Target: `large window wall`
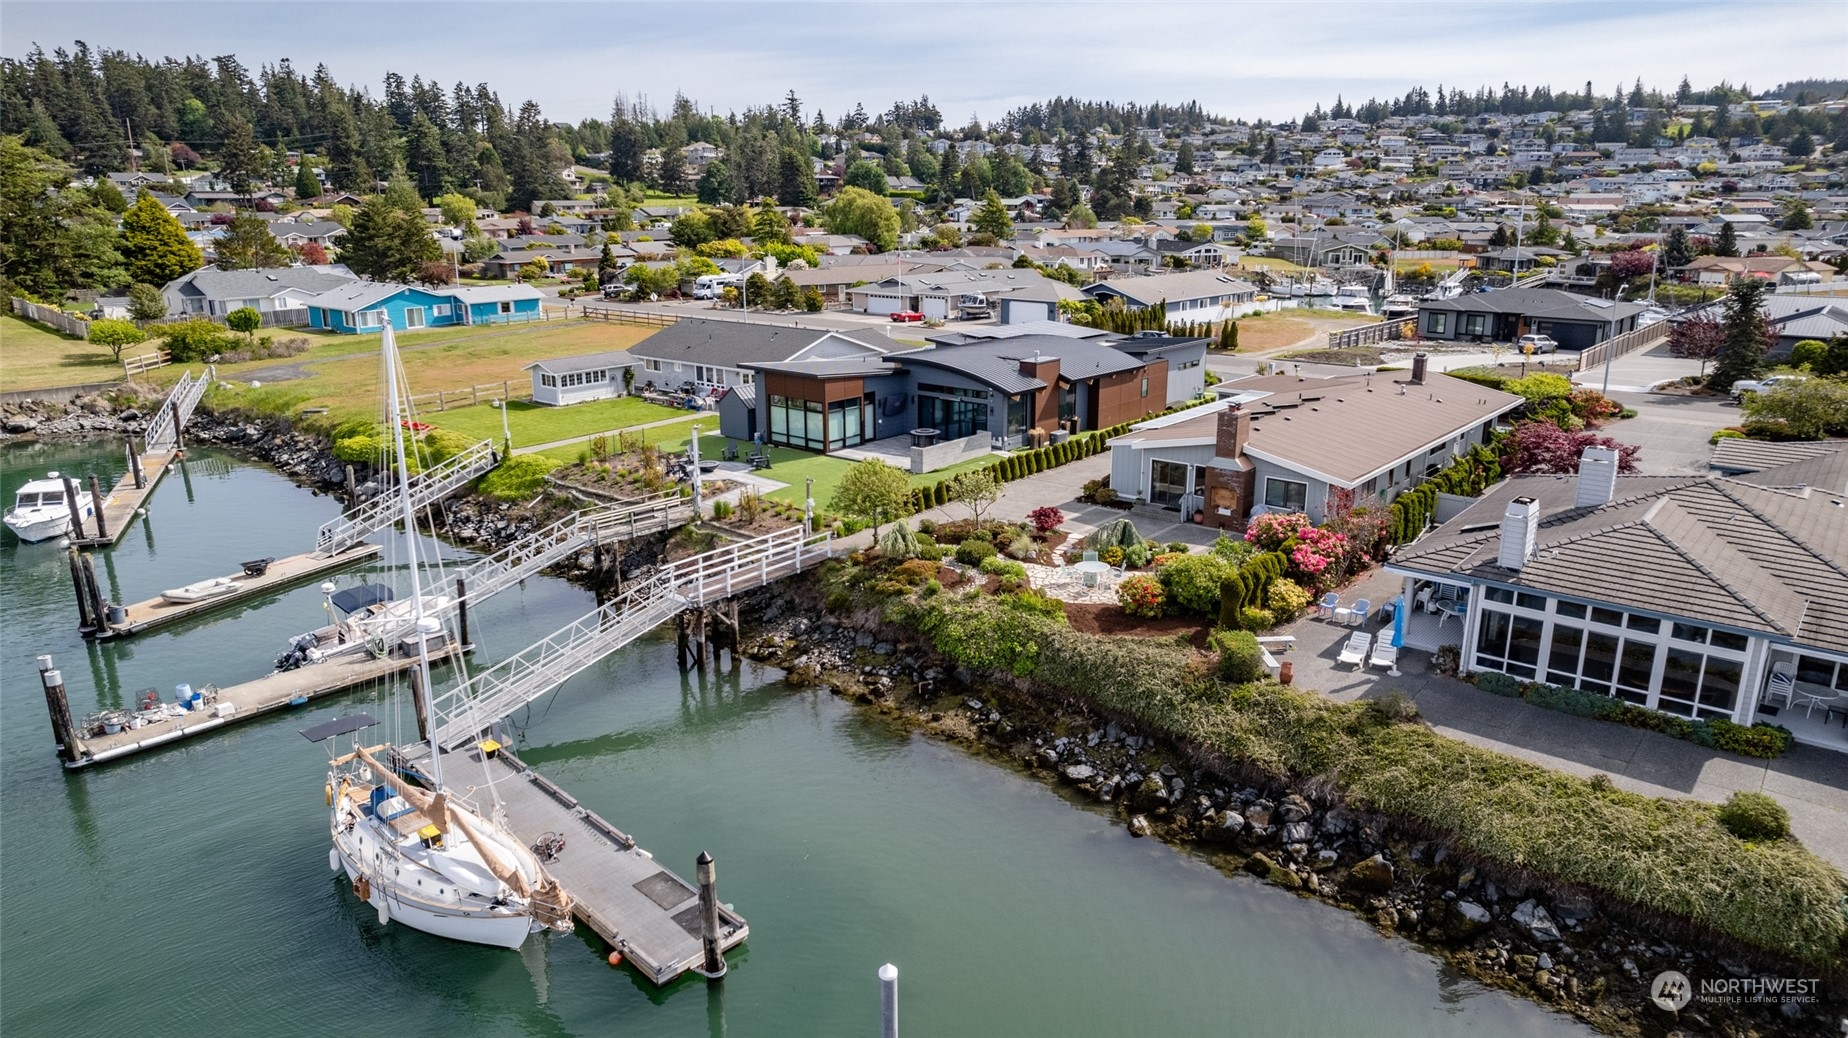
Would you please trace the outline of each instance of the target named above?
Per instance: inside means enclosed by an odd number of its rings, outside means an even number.
[[[918,398],[918,427],[938,429],[942,440],[960,439],[989,429],[989,391],[921,383],[917,386]]]
[[[1684,716],[1731,718],[1737,705],[1750,639],[1742,633],[1493,586],[1484,588],[1472,669],[1507,673],[1512,676],[1614,696],[1631,703]]]
[[[769,396],[768,428],[770,443],[816,451],[837,450],[862,444],[873,427],[872,411],[874,395],[866,392],[862,397],[824,402],[776,395]]]

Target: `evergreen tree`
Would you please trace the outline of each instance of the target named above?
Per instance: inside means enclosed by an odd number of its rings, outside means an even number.
[[[1191,174],[1195,172],[1195,154],[1192,144],[1188,141],[1183,140],[1178,149],[1174,170],[1178,174]]]
[[[1763,371],[1765,353],[1774,340],[1762,311],[1768,283],[1750,276],[1734,280],[1723,307],[1722,324],[1724,337],[1707,384],[1709,389],[1727,393],[1736,381],[1755,378]]]
[[[1813,228],[1813,221],[1809,208],[1800,201],[1791,204],[1784,218],[1780,224],[1780,230],[1807,230]]]
[[[719,205],[734,201],[734,189],[727,164],[723,161],[713,161],[706,166],[697,183],[696,194],[699,202],[708,205]]]
[[[627,184],[644,180],[643,156],[646,149],[646,143],[640,127],[626,118],[619,117],[613,121],[610,131],[610,155],[609,170],[614,180],[619,184]]]
[[[314,171],[304,159],[299,165],[296,173],[294,185],[295,197],[297,201],[304,202],[318,196],[322,193],[322,187]]]
[[[751,236],[759,247],[769,244],[789,244],[791,240],[791,226],[788,220],[778,208],[766,206],[757,210],[751,219]]]
[[[785,147],[782,151],[778,163],[777,199],[782,206],[805,207],[814,205],[818,196],[814,174],[809,158],[792,147]]]
[[[947,207],[955,201],[961,178],[960,156],[953,142],[945,150],[938,168],[937,193],[937,201]]]
[[[219,270],[235,270],[285,266],[290,264],[293,255],[271,234],[268,222],[253,213],[246,212],[235,215],[225,234],[215,243],[216,265]]]
[[[889,194],[889,185],[883,170],[869,161],[860,160],[853,163],[847,170],[843,180],[843,185],[858,187],[877,195],[883,196]]]
[[[681,195],[686,190],[686,164],[683,150],[678,148],[664,150],[661,155],[657,175],[657,182],[661,191],[666,195]]]
[[[204,263],[202,253],[187,237],[182,224],[151,194],[144,192],[122,218],[122,239],[120,251],[132,280],[162,286],[201,267]]]
[[[977,232],[988,235],[997,241],[1004,241],[1012,236],[1013,229],[1011,221],[998,193],[991,188],[985,195],[982,203],[971,219],[971,224]]]
[[[423,199],[416,188],[403,170],[399,169],[392,173],[382,197],[392,208],[409,213],[419,213],[423,207]]]
[[[1736,230],[1732,222],[1723,222],[1714,243],[1714,255],[1725,257],[1737,257],[1739,253]]]
[[[241,195],[250,195],[257,178],[265,173],[251,124],[240,114],[233,114],[224,120],[220,131],[224,137],[219,149],[219,174],[226,182],[231,190]]]
[[[433,198],[446,192],[449,186],[448,156],[441,133],[435,124],[420,111],[411,115],[409,129],[405,138],[406,169],[421,198]]]
[[[366,201],[354,215],[351,228],[341,240],[340,258],[355,274],[380,281],[408,281],[413,277],[420,264],[441,259],[441,248],[430,234],[421,216],[395,209],[378,196]]]
[[[1662,250],[1663,265],[1667,270],[1683,267],[1692,262],[1694,256],[1692,244],[1686,229],[1678,226],[1670,230],[1664,240]]]
[[[614,254],[612,246],[607,241],[602,248],[597,269],[599,285],[605,285],[615,282],[619,276],[618,262]]]

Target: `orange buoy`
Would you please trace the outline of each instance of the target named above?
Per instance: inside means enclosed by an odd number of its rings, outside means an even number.
[[[616,967],[620,965],[622,961],[622,955],[620,951],[612,950],[607,959],[608,963],[611,967]]]

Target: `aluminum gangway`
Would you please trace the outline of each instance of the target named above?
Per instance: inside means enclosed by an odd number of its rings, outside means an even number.
[[[410,496],[413,509],[422,509],[448,496],[493,468],[499,461],[492,441],[484,440],[410,478]],[[375,531],[390,525],[400,517],[402,507],[396,493],[380,495],[322,526],[317,533],[315,551],[321,554],[334,554],[353,546]]]
[[[833,556],[832,533],[811,535],[799,526],[667,564],[648,578],[633,582],[622,594],[518,654],[434,697],[431,718],[438,744],[451,751],[518,708],[532,702],[611,653],[632,642],[686,608],[711,603],[808,569]]]
[[[195,377],[190,370],[186,371],[151,418],[144,434],[144,452],[170,452],[179,446],[182,430],[215,377],[215,369],[209,365],[202,376]]]
[[[464,592],[449,601],[449,607],[460,605],[473,606],[588,547],[598,544],[613,544],[680,527],[694,519],[693,502],[671,492],[638,504],[608,506],[575,514],[472,563],[458,572]]]

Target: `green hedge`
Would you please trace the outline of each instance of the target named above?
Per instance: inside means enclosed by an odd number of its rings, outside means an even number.
[[[887,604],[887,620],[915,626],[948,658],[975,670],[1029,677],[1203,749],[1268,772],[1281,781],[1319,781],[1342,792],[1353,806],[1419,822],[1451,836],[1466,852],[1555,881],[1594,889],[1622,901],[1719,931],[1756,946],[1819,964],[1839,963],[1848,922],[1840,907],[1848,888],[1838,870],[1793,841],[1743,842],[1720,824],[1718,807],[1694,800],[1649,797],[1555,771],[1441,735],[1425,725],[1393,723],[1366,703],[1340,703],[1270,682],[1227,686],[1195,666],[1197,655],[1179,639],[1082,635],[1061,621],[1015,609],[998,599],[961,600],[940,595],[919,602],[898,598]]]
[[[1475,498],[1503,477],[1498,448],[1506,433],[1497,432],[1492,435],[1488,444],[1475,446],[1429,479],[1398,496],[1390,505],[1391,521],[1390,537],[1393,544],[1408,543],[1421,535],[1434,516],[1439,492]]]
[[[1269,552],[1247,559],[1236,572],[1221,583],[1218,625],[1223,628],[1234,629],[1245,626],[1245,610],[1249,608],[1261,608],[1267,604],[1268,590],[1272,581],[1282,576],[1288,566],[1288,558],[1280,552]]]
[[[1547,709],[1653,731],[1704,746],[1762,759],[1775,759],[1788,749],[1794,735],[1781,725],[1757,723],[1746,727],[1722,718],[1695,720],[1662,711],[1652,710],[1607,695],[1560,686],[1524,682],[1496,671],[1475,674],[1476,687],[1499,695],[1520,698]]]

